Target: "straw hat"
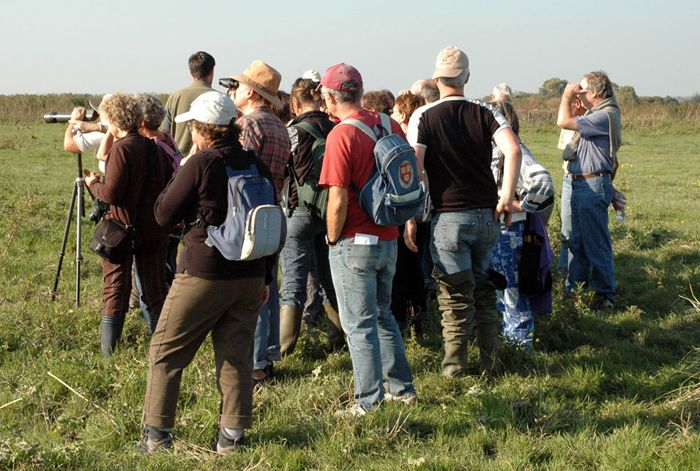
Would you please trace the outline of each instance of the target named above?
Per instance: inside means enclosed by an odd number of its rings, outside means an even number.
[[[254,90],[263,97],[274,105],[279,106],[281,102],[277,95],[281,80],[281,74],[273,68],[260,60],[254,60],[245,70],[242,75],[234,76],[232,78],[246,85]]]

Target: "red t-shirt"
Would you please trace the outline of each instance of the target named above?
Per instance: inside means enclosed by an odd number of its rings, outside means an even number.
[[[336,126],[327,136],[325,154],[319,184],[328,187],[334,186],[348,189],[348,199],[347,216],[340,237],[354,237],[356,233],[368,234],[378,236],[380,240],[392,240],[397,238],[399,234],[396,226],[380,226],[374,223],[368,214],[360,207],[358,197],[352,186],[351,181],[359,190],[363,187],[376,166],[373,153],[375,142],[361,130],[349,124],[342,124]],[[363,109],[345,118],[360,120],[372,129],[381,122],[377,113]],[[392,133],[406,138],[399,124],[391,119]]]

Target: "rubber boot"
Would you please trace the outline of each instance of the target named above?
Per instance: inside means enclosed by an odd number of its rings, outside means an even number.
[[[100,329],[100,336],[101,350],[103,357],[110,357],[114,351],[117,343],[121,335],[124,323],[124,316],[116,317],[103,316],[101,320]]]
[[[290,354],[294,351],[296,344],[298,340],[301,328],[303,312],[303,307],[299,307],[292,305],[282,305],[280,309],[280,355],[283,357]]]
[[[481,373],[491,377],[497,376],[501,372],[502,368],[498,353],[500,342],[500,333],[502,329],[502,317],[496,308],[496,299],[495,288],[486,283],[484,286],[477,285],[474,294],[476,304],[474,320],[476,335],[476,343],[479,349],[480,356],[480,360],[479,364]]]
[[[341,325],[338,311],[330,304],[325,304],[323,305],[326,316],[328,342],[329,350],[332,351],[336,351],[340,350],[344,347],[345,343],[344,333]]]
[[[468,330],[474,314],[474,290],[475,284],[472,272],[468,270],[448,275],[441,273],[436,266],[433,271],[433,276],[437,282],[439,307],[442,317],[443,336],[445,355],[442,362],[442,375],[447,376],[459,376],[467,373],[468,348]]]

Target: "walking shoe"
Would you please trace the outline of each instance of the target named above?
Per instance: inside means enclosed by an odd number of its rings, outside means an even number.
[[[398,402],[402,403],[406,405],[415,405],[418,401],[418,397],[416,393],[411,392],[400,395],[395,395],[389,392],[385,392],[384,397],[384,401],[389,402]]]
[[[216,444],[215,451],[219,454],[225,454],[236,451],[245,445],[245,435],[234,439],[227,434],[223,427],[220,429],[218,439]]]
[[[360,417],[368,414],[368,412],[364,409],[356,402],[354,405],[346,409],[338,410],[334,412],[334,416],[338,418],[356,417]]]
[[[591,309],[599,311],[612,311],[614,308],[614,303],[609,299],[603,296],[595,295],[590,305]]]
[[[173,438],[171,432],[158,428],[144,425],[140,442],[140,451],[143,453],[152,453],[161,450],[167,450],[171,449],[173,445],[172,442]]]
[[[253,370],[253,378],[254,384],[260,384],[268,381],[272,379],[274,375],[274,368],[272,363],[271,363],[265,367],[266,368]]]

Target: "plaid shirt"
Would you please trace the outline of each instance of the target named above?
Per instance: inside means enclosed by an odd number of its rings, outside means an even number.
[[[281,120],[275,116],[267,106],[262,106],[255,111],[235,120],[242,129],[240,140],[244,149],[249,150],[254,150],[258,156],[270,169],[279,200],[284,181],[286,166],[290,157],[291,144],[288,132]]]

